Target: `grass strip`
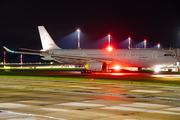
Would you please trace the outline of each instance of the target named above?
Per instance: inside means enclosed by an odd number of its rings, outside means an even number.
[[[113,78],[99,78],[87,77],[83,78],[85,77],[81,75],[81,76],[72,75],[71,77],[71,74],[68,78],[68,76],[62,76],[64,75],[60,76],[25,76],[21,75],[23,76],[15,75],[1,75],[1,77],[10,78],[21,78],[32,79],[36,79],[53,80],[61,80],[74,81],[78,81],[93,82],[97,82],[112,83],[116,83],[133,84],[137,84],[152,85],[156,85],[173,86],[180,86],[180,82],[175,79],[171,81],[167,80],[169,81],[163,80],[159,80],[159,78],[150,78],[142,80],[136,79],[132,79],[128,80],[128,78],[124,78],[123,80],[123,78],[119,79]],[[92,78],[93,80],[93,81],[91,80]]]

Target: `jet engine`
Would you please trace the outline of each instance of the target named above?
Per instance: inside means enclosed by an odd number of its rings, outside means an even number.
[[[107,69],[107,64],[103,62],[89,62],[91,63],[87,63],[85,66],[86,69],[92,71],[106,71]]]

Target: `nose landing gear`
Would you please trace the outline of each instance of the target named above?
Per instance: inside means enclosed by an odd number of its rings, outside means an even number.
[[[92,73],[92,71],[90,70],[86,70],[82,69],[81,72],[82,73]]]

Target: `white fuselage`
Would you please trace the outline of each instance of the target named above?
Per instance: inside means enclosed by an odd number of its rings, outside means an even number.
[[[117,65],[123,68],[124,67],[138,67],[140,68],[145,67],[143,68],[150,67],[155,67],[157,68],[175,63],[177,59],[169,53],[165,51],[153,49],[114,49],[110,52],[109,52],[105,49],[62,49],[55,44],[55,43],[47,31],[44,26],[38,26],[39,31],[41,40],[42,46],[43,49],[38,52],[29,52],[13,51],[4,46],[5,49],[9,52],[23,54],[37,55],[44,56],[40,59],[47,60],[52,60],[56,61],[60,63],[77,64],[85,65],[85,68],[94,71],[106,71],[107,67],[111,68],[111,66]]]
[[[160,66],[164,66],[175,63],[177,60],[175,57],[171,56],[169,56],[169,53],[164,51],[152,49],[116,49],[110,52],[107,51],[103,49],[63,49],[59,50],[49,50],[49,54],[58,54],[63,55],[74,56],[82,58],[84,57],[89,58],[94,58],[110,60],[116,61],[116,62],[121,64],[121,66],[128,67],[154,67],[158,65]],[[77,60],[70,59],[66,58],[59,58],[53,57],[54,60],[62,63],[79,64],[85,64],[89,62],[93,62],[93,59],[89,61]]]

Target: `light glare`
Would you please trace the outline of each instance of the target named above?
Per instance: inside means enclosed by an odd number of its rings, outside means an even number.
[[[77,31],[80,32],[80,28],[78,28]]]
[[[160,70],[160,66],[157,65],[155,68],[155,72],[157,72],[157,74]]]
[[[110,52],[110,50],[111,52],[113,48],[110,46],[106,49]]]
[[[119,70],[120,68],[119,64],[118,66],[117,64],[115,67],[115,70]]]

